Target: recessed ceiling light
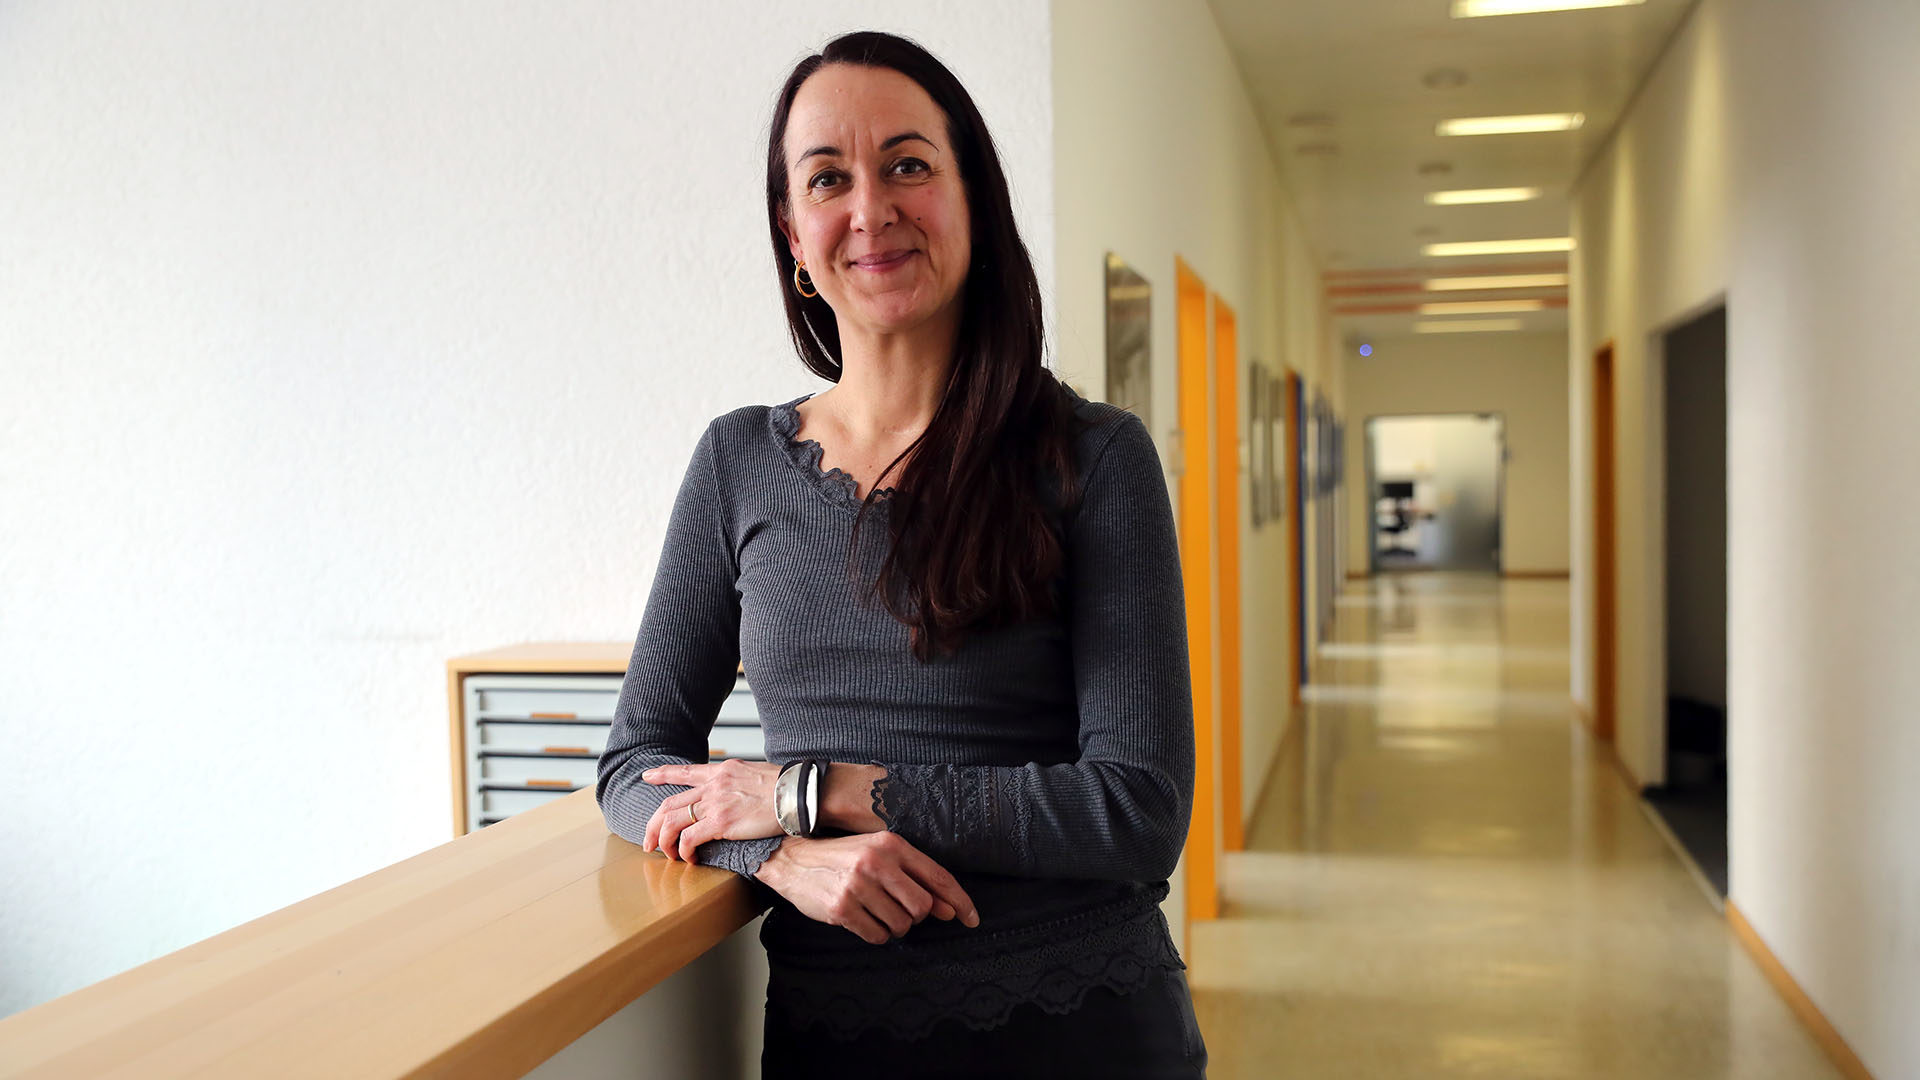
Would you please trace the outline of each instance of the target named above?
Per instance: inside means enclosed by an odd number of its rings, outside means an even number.
[[[1452,18],[1469,18],[1573,10],[1581,10],[1642,4],[1646,0],[1453,0]]]
[[[1430,291],[1471,291],[1514,288],[1540,288],[1563,287],[1568,284],[1568,275],[1563,273],[1533,274],[1438,278],[1426,280],[1423,287]]]
[[[1544,310],[1546,305],[1543,299],[1524,299],[1523,300],[1489,301],[1432,302],[1419,305],[1417,313],[1423,315],[1475,314],[1496,314]]]
[[[1468,75],[1460,69],[1448,67],[1440,67],[1427,72],[1422,78],[1423,85],[1430,89],[1442,90],[1453,89],[1463,86],[1468,82]]]
[[[1557,237],[1494,241],[1452,242],[1425,245],[1422,250],[1423,255],[1432,256],[1492,255],[1571,251],[1575,245],[1570,237]]]
[[[1462,136],[1554,132],[1579,129],[1584,123],[1584,114],[1572,113],[1538,114],[1507,116],[1458,118],[1442,120],[1436,126],[1436,134],[1443,136]]]
[[[1433,205],[1455,205],[1528,201],[1540,197],[1541,189],[1534,187],[1516,187],[1512,188],[1473,189],[1430,192],[1424,197],[1427,203]]]
[[[1436,176],[1450,174],[1453,170],[1452,164],[1444,161],[1429,161],[1420,164],[1417,168],[1418,174],[1422,176]]]
[[[1515,331],[1521,329],[1523,323],[1518,319],[1493,319],[1481,320],[1422,321],[1414,323],[1414,332],[1423,334],[1434,333],[1491,332],[1506,331]]]

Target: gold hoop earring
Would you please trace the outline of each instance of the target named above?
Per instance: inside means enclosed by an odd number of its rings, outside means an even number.
[[[796,265],[793,276],[795,289],[801,296],[810,298],[818,295],[817,289],[813,291],[807,291],[813,284],[809,274],[803,283],[802,277],[805,273],[804,263],[796,261]]]

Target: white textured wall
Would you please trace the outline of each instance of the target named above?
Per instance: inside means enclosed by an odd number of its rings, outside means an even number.
[[[531,639],[630,640],[637,626],[669,507],[693,441],[709,418],[743,403],[781,401],[816,388],[785,342],[760,189],[771,100],[790,64],[840,31],[871,27],[912,34],[949,62],[975,95],[1001,146],[1041,281],[1054,277],[1048,9],[1023,0],[952,3],[479,3],[40,2],[0,6],[0,592],[0,733],[8,772],[0,802],[0,1015],[38,1003],[435,845],[451,836],[444,660],[458,653]]]
[[[1374,354],[1366,359],[1348,351],[1343,361],[1348,410],[1346,469],[1349,492],[1366,493],[1365,420],[1377,416],[1488,412],[1503,416],[1508,450],[1501,541],[1504,570],[1512,572],[1565,572],[1569,569],[1568,507],[1567,343],[1562,334],[1493,333],[1481,334],[1413,335],[1374,341]],[[1370,501],[1363,496],[1348,499],[1347,564],[1354,571],[1366,571]]]
[[[1620,754],[1638,771],[1656,761],[1657,664],[1663,645],[1655,447],[1659,402],[1652,334],[1725,295],[1728,318],[1728,678],[1732,900],[1877,1077],[1920,1077],[1920,1029],[1911,1022],[1920,984],[1920,789],[1911,779],[1920,760],[1920,667],[1914,664],[1920,579],[1901,541],[1920,532],[1920,504],[1905,496],[1904,472],[1920,462],[1920,368],[1912,360],[1920,316],[1911,294],[1920,276],[1920,142],[1911,137],[1920,6],[1901,0],[1815,6],[1786,0],[1704,0],[1575,194],[1572,359],[1576,574],[1590,581],[1590,355],[1606,339],[1616,342],[1620,415]],[[1591,683],[1585,590],[1577,589],[1583,698]]]
[[[1054,0],[1053,11],[1056,230],[1060,368],[1095,394],[1105,387],[1105,255],[1114,252],[1149,280],[1152,292],[1153,437],[1169,461],[1178,422],[1175,257],[1183,258],[1238,318],[1241,432],[1245,433],[1247,365],[1257,357],[1275,374],[1290,367],[1339,401],[1315,264],[1220,29],[1203,0]],[[1290,577],[1282,527],[1251,528],[1246,480],[1241,475],[1241,568],[1243,592],[1243,736],[1242,806],[1225,811],[1247,816],[1257,798],[1287,721]]]

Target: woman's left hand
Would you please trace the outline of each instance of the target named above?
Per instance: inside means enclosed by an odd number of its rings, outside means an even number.
[[[641,779],[655,785],[690,785],[688,790],[667,797],[650,818],[642,844],[643,850],[661,850],[668,858],[691,862],[693,853],[704,842],[715,839],[754,839],[783,835],[774,810],[774,785],[781,767],[775,763],[731,759],[720,763],[662,765],[644,772]],[[694,804],[695,821],[686,808]]]

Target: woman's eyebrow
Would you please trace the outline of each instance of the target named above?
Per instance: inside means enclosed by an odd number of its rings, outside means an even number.
[[[937,150],[938,148],[932,141],[920,133],[910,131],[890,137],[881,144],[879,150],[884,151],[909,140],[918,140],[923,142]],[[800,156],[796,164],[817,155],[842,156],[840,148],[829,146],[820,146],[808,150]]]

